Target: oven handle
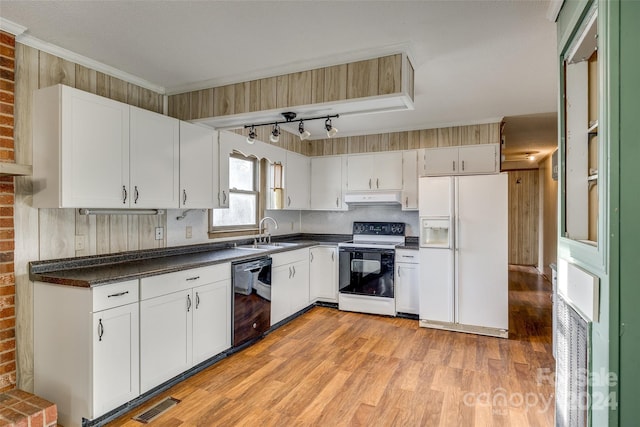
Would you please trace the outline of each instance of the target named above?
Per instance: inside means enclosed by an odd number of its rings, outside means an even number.
[[[386,248],[372,248],[354,247],[342,246],[344,247],[339,247],[339,252],[345,252],[349,253],[356,252],[381,253],[395,254],[395,250],[394,249]]]

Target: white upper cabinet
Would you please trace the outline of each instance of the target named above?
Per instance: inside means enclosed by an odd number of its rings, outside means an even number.
[[[179,173],[179,120],[131,106],[130,111],[130,206],[142,208],[178,208]]]
[[[395,152],[385,152],[370,154],[361,154],[348,156],[347,165],[347,181],[348,191],[390,190],[402,190],[402,151]]]
[[[213,208],[218,207],[218,141],[217,132],[208,128],[180,121],[180,208]]]
[[[346,157],[342,156],[329,156],[325,157],[315,157],[311,158],[311,210],[343,210],[345,207],[342,196],[344,187],[343,179],[346,168]]]
[[[286,151],[286,162],[284,170],[285,187],[283,209],[300,210],[308,210],[310,205],[309,183],[310,179],[310,158],[293,152]]]
[[[436,148],[426,150],[425,161],[424,175],[447,175],[470,174],[495,173],[499,172],[499,164],[498,160],[499,152],[498,144],[482,144],[476,145]]]
[[[129,178],[129,106],[125,104],[94,95],[62,85],[57,85],[34,91],[33,140],[33,207],[64,207],[125,208],[129,206],[130,197]]]
[[[418,160],[423,158],[424,150],[410,150],[402,152],[402,157],[403,163],[402,170],[403,176],[402,193],[402,197],[401,201],[402,205],[402,210],[418,210]]]

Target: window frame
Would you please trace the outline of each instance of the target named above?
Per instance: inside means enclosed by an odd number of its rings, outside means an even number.
[[[253,184],[254,190],[240,190],[229,187],[229,199],[232,193],[254,195],[256,200],[255,222],[253,224],[216,226],[213,223],[214,210],[209,208],[209,217],[208,224],[210,237],[221,237],[222,234],[229,235],[239,235],[252,234],[257,231],[259,226],[261,207],[262,186],[261,179],[261,160],[251,156],[245,156],[239,153],[233,153],[229,155],[229,158],[236,158],[245,161],[251,161],[253,164]]]

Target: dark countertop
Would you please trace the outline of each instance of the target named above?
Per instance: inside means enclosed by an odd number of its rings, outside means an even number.
[[[405,243],[406,244],[395,247],[398,249],[403,249],[418,250],[419,248],[419,238],[417,237],[411,236],[407,236],[405,239]]]
[[[129,280],[222,263],[244,260],[265,256],[273,253],[299,249],[320,244],[334,244],[352,239],[350,235],[309,235],[297,234],[273,238],[273,242],[281,241],[296,242],[296,246],[279,248],[267,251],[259,251],[236,248],[232,242],[197,245],[127,252],[113,254],[30,262],[29,266],[30,280],[77,287],[90,287]],[[253,239],[234,242],[238,244],[250,244]]]

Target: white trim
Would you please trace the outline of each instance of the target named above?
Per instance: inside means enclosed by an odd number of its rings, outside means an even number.
[[[549,3],[547,10],[546,17],[549,21],[554,22],[556,22],[560,11],[563,5],[564,1],[565,0],[551,0]]]
[[[0,17],[0,30],[7,32],[16,36],[23,34],[27,29],[27,28],[21,25],[8,20],[4,18]]]
[[[292,73],[299,72],[364,60],[396,54],[406,54],[413,65],[415,70],[413,50],[411,43],[407,42],[372,48],[357,51],[308,60],[294,62],[280,66],[265,68],[245,73],[226,76],[183,85],[166,87],[166,91],[167,95],[171,95],[215,87],[284,75]]]
[[[0,29],[15,35],[15,41],[72,62],[125,81],[161,94],[166,94],[166,89],[162,86],[158,85],[136,76],[120,70],[116,68],[50,43],[44,41],[26,33],[27,28],[6,19],[0,17]]]

